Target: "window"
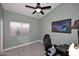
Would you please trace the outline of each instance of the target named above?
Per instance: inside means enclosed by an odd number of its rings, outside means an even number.
[[[11,36],[24,35],[28,35],[29,33],[30,24],[28,23],[24,23],[14,22],[10,22],[10,34]]]

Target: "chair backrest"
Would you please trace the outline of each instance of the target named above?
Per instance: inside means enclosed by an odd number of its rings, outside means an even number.
[[[44,35],[43,41],[45,49],[50,49],[48,48],[52,47],[51,39],[49,34],[45,34],[45,37]]]

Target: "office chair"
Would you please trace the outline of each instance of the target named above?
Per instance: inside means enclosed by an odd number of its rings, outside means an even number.
[[[45,34],[44,38],[43,39],[44,47],[46,52],[46,56],[51,56],[56,55],[56,52],[55,54],[56,50],[52,44],[51,41],[50,35],[49,34]]]

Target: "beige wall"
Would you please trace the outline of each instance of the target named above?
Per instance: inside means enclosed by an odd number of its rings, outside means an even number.
[[[12,47],[19,45],[24,44],[35,41],[40,40],[39,37],[40,33],[39,35],[40,28],[39,30],[39,20],[34,18],[33,18],[23,15],[13,12],[5,10],[4,11],[4,39],[3,43],[4,45],[4,49]],[[24,36],[20,36],[12,37],[10,35],[9,29],[10,30],[9,26],[10,28],[9,23],[10,22],[12,21],[16,22],[29,23],[30,25],[30,30],[29,37]]]
[[[51,25],[52,22],[66,19],[70,19],[71,17],[72,21],[72,26],[74,22],[74,21],[78,19],[79,13],[79,4],[73,3],[75,4],[71,3],[68,4],[64,3],[66,4],[62,4],[49,13],[49,14],[42,18],[40,22],[41,22],[41,27],[42,25],[41,30],[41,38],[42,40],[45,34],[50,34],[52,41],[52,43],[57,44],[71,44],[72,42],[77,43],[78,42],[77,29],[73,29],[71,30],[71,34],[69,33],[62,33],[52,32]]]

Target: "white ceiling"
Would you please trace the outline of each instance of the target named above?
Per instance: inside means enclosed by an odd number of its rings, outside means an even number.
[[[44,14],[43,16],[41,13],[38,13],[32,14],[34,10],[34,9],[24,7],[26,6],[24,5],[28,5],[36,7],[36,3],[2,3],[3,8],[6,10],[14,12],[28,16],[40,19],[41,18],[47,14],[59,5],[61,4],[59,3],[41,3],[41,7],[48,6],[52,5],[51,6],[51,9],[43,10]]]

